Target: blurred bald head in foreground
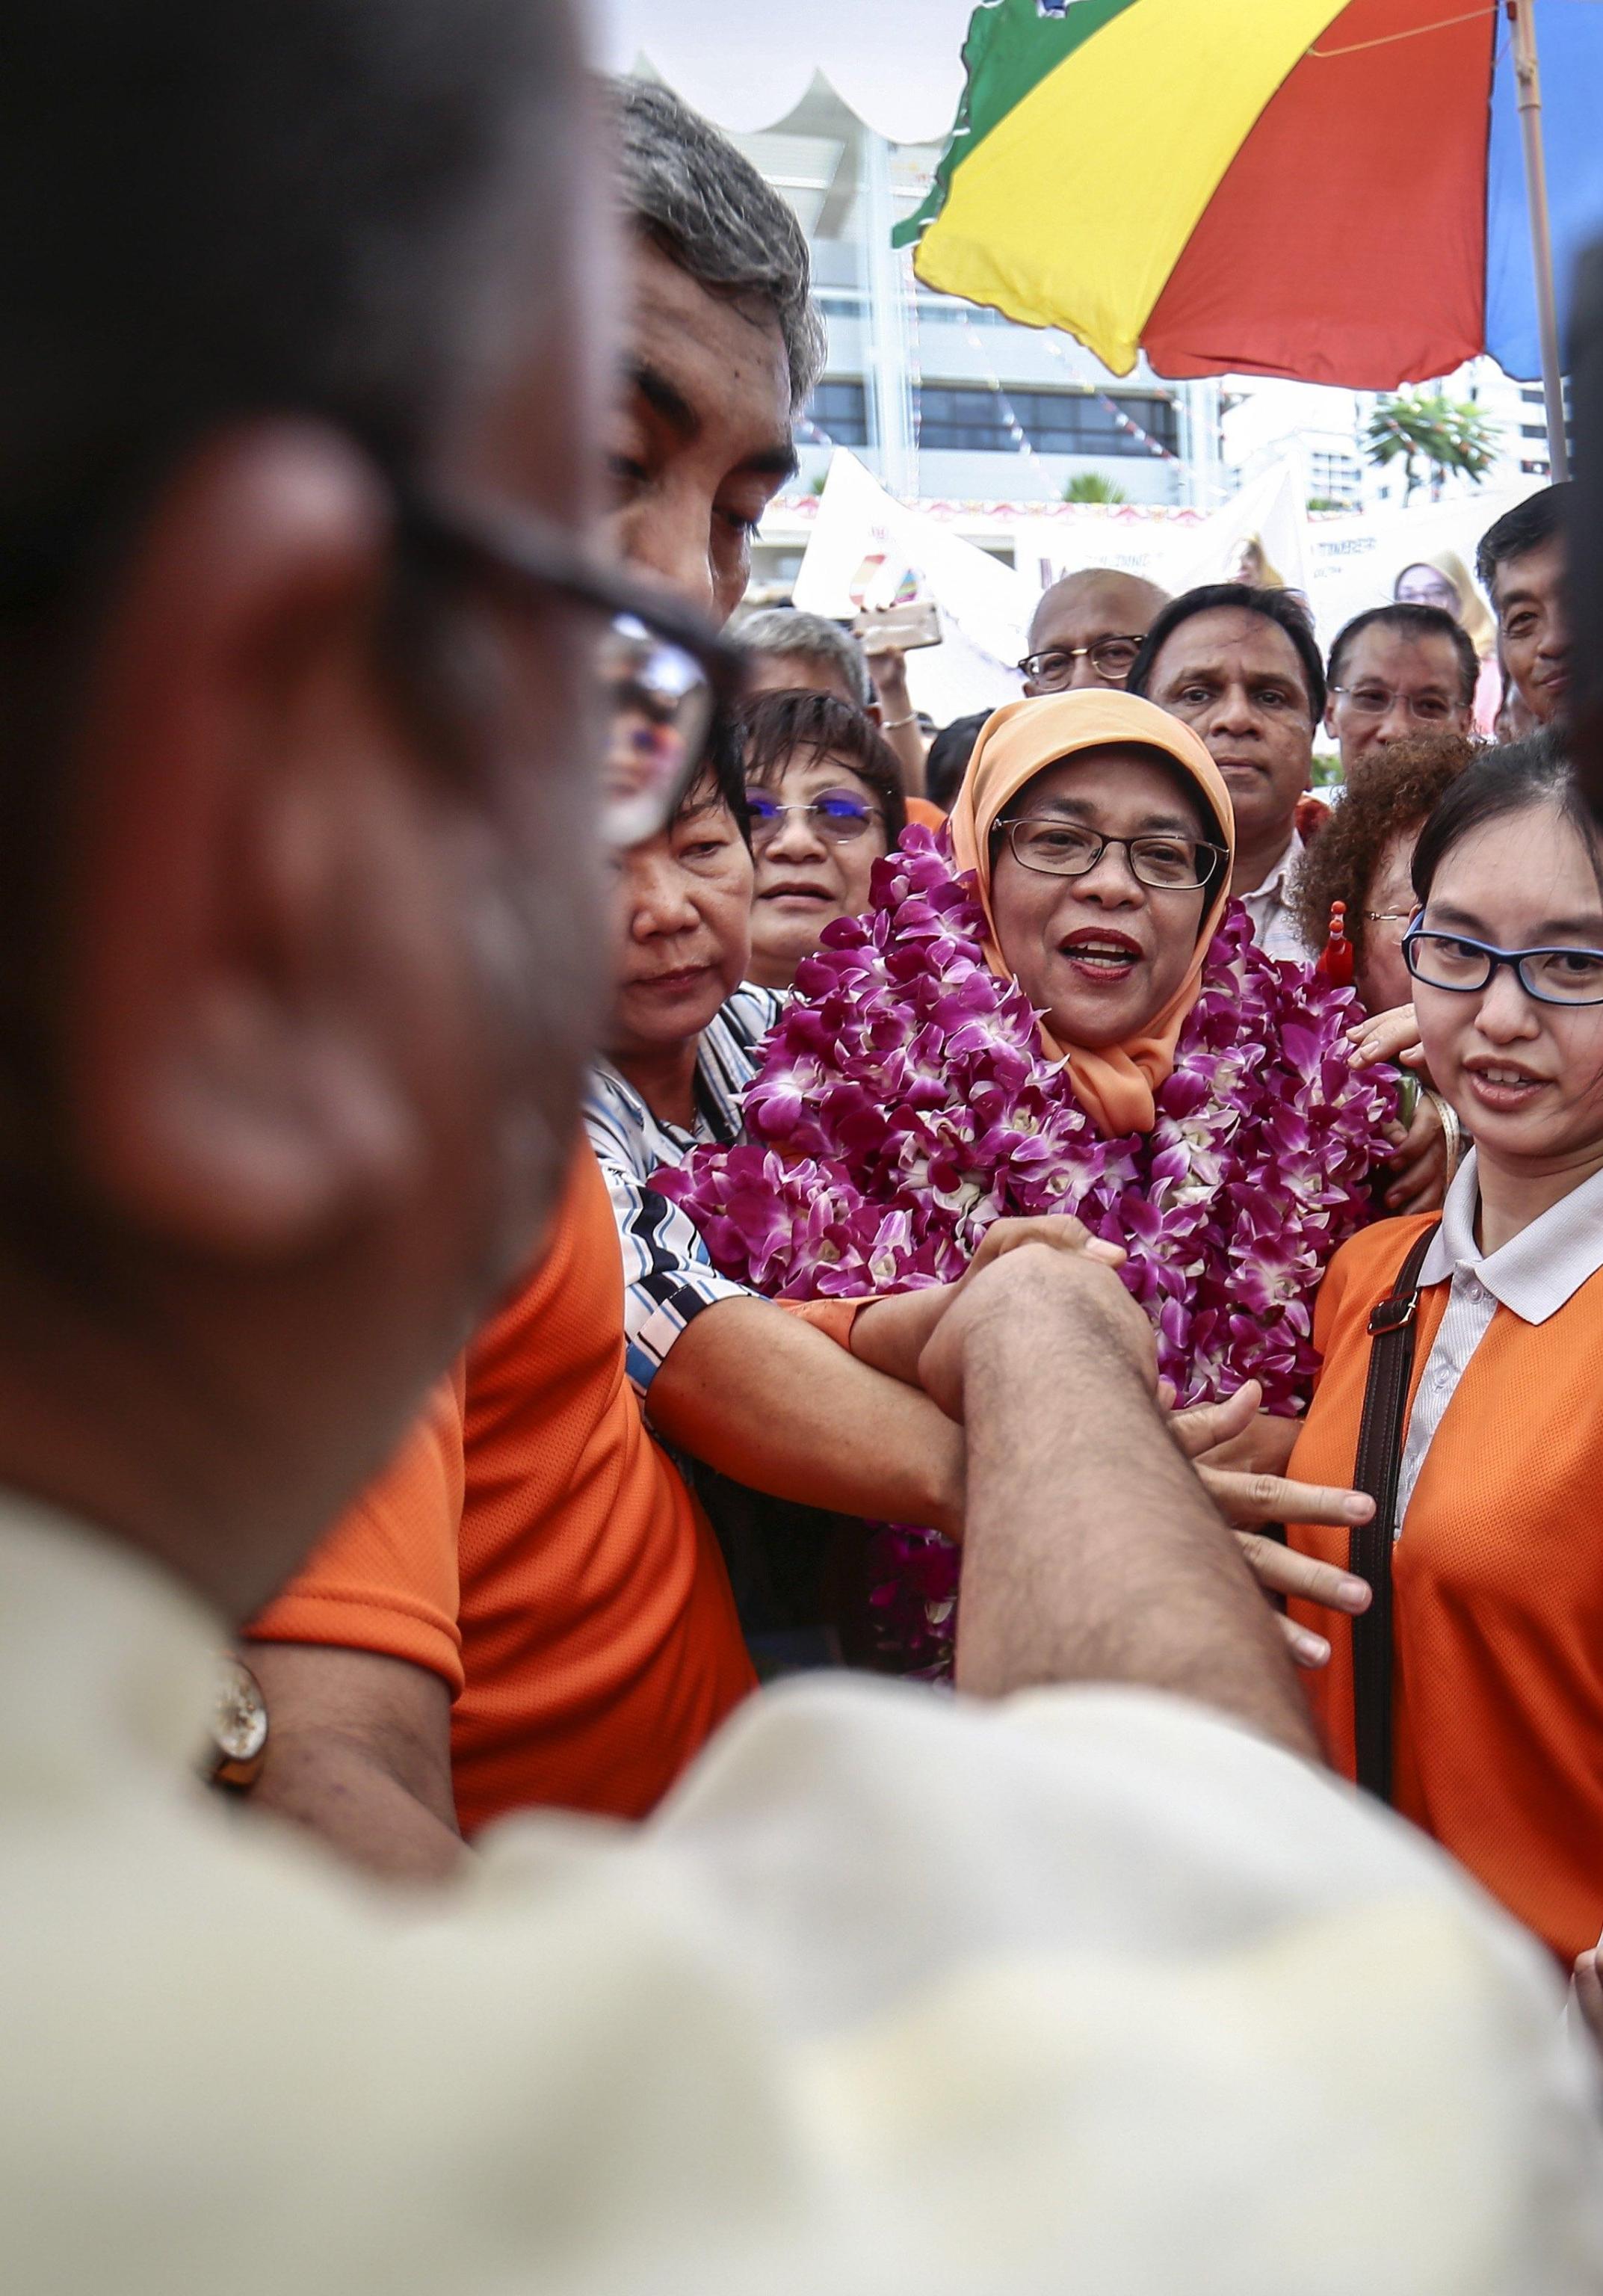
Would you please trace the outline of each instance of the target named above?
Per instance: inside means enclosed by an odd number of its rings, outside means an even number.
[[[238,1615],[258,1603],[395,1441],[413,1406],[528,1250],[564,1165],[596,988],[590,655],[596,615],[556,578],[519,594],[441,541],[431,511],[469,504],[544,521],[553,549],[578,543],[592,512],[605,201],[565,7],[503,0],[309,0],[285,12],[225,0],[19,0],[0,94],[0,200],[16,221],[0,256],[0,1478],[118,1529]]]

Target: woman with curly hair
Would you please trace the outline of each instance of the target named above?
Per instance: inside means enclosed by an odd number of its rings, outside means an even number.
[[[1334,902],[1345,904],[1345,931],[1354,954],[1354,985],[1367,1013],[1373,1016],[1411,1003],[1413,988],[1402,956],[1402,939],[1414,906],[1410,874],[1413,851],[1425,822],[1444,792],[1476,752],[1476,743],[1457,734],[1409,738],[1376,751],[1303,857],[1291,893],[1304,945],[1316,953],[1326,944]]]
[[[1327,942],[1335,902],[1345,903],[1345,931],[1354,954],[1353,986],[1373,1025],[1356,1038],[1369,1059],[1403,1056],[1412,1063],[1412,984],[1403,958],[1403,940],[1414,905],[1410,873],[1415,847],[1427,817],[1481,746],[1461,735],[1440,734],[1406,739],[1377,750],[1304,853],[1289,890],[1293,911],[1307,947],[1317,952]],[[1458,1119],[1437,1095],[1427,1089],[1419,1094],[1417,1107],[1408,1104],[1416,1088],[1410,1083],[1393,1136],[1390,1181],[1384,1209],[1395,1215],[1435,1210],[1457,1164],[1462,1144]]]

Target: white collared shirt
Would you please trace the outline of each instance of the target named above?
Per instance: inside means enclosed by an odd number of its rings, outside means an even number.
[[[1182,1700],[1111,1687],[1057,1691],[992,1705],[868,1677],[812,1682],[751,1698],[645,1826],[541,1814],[490,1829],[458,1882],[435,1896],[362,1882],[308,1834],[211,1800],[191,1776],[221,1623],[136,1551],[14,1498],[0,1497],[0,2221],[16,2296],[1051,2296],[1069,2288],[1137,2296],[1481,2291],[1484,2296],[1593,2296],[1603,2282],[1603,2161],[1546,1956],[1426,1841],[1313,1767]]]
[[[1280,961],[1306,964],[1311,956],[1287,899],[1288,882],[1305,849],[1300,834],[1294,829],[1288,846],[1263,883],[1255,890],[1239,897],[1251,921],[1255,939],[1265,955]]]
[[[1491,1255],[1482,1255],[1474,1234],[1479,1199],[1476,1152],[1471,1148],[1445,1196],[1443,1216],[1421,1267],[1420,1288],[1451,1281],[1449,1302],[1416,1391],[1401,1463],[1396,1522],[1400,1536],[1427,1451],[1474,1353],[1485,1335],[1500,1303],[1528,1324],[1540,1325],[1564,1307],[1583,1283],[1603,1268],[1603,1171],[1592,1176]]]

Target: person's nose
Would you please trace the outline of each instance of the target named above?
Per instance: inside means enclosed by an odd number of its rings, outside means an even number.
[[[765,846],[765,857],[773,861],[791,862],[819,859],[824,850],[824,842],[811,808],[791,804],[785,808],[775,829]]]
[[[1542,1024],[1537,1005],[1525,993],[1511,966],[1501,966],[1482,995],[1476,1014],[1476,1031],[1490,1043],[1501,1046],[1533,1037],[1540,1032]]]
[[[1095,668],[1090,653],[1084,653],[1075,659],[1066,690],[1105,689],[1109,682],[1104,679]]]
[[[685,873],[670,857],[635,859],[629,872],[630,933],[637,943],[668,938],[694,930],[699,918]]]
[[[1073,881],[1076,893],[1104,906],[1137,906],[1146,899],[1146,890],[1135,875],[1129,855],[1123,845],[1111,843],[1106,846],[1092,868]]]
[[[1386,744],[1406,739],[1413,729],[1414,723],[1411,706],[1407,698],[1400,693],[1391,696],[1386,710],[1375,726],[1375,740]]]
[[[1539,657],[1551,661],[1561,660],[1569,652],[1569,634],[1562,604],[1556,600],[1550,606],[1545,616],[1538,649]]]
[[[711,506],[691,488],[664,484],[641,501],[625,506],[613,522],[613,536],[619,554],[632,568],[655,577],[699,611],[718,621],[724,619],[711,548]]]
[[[1235,737],[1245,734],[1255,735],[1260,732],[1259,719],[1245,684],[1233,681],[1220,691],[1209,714],[1209,725],[1219,733]]]

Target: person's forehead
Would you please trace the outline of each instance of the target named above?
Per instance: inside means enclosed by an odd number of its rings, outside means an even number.
[[[1156,603],[1140,583],[1116,573],[1078,579],[1072,578],[1046,594],[1036,608],[1030,631],[1032,652],[1059,646],[1090,644],[1111,635],[1143,636],[1155,616]]]
[[[1341,682],[1350,686],[1367,677],[1382,678],[1399,688],[1412,691],[1438,686],[1458,692],[1461,675],[1459,653],[1451,637],[1441,632],[1411,633],[1373,624],[1351,641]]]
[[[777,313],[711,293],[652,243],[636,235],[631,252],[632,306],[626,352],[633,365],[667,381],[695,421],[693,436],[687,426],[686,444],[731,466],[790,448],[789,368]]]
[[[1495,571],[1495,601],[1502,606],[1517,596],[1544,598],[1551,594],[1562,582],[1565,571],[1565,557],[1561,537],[1554,535],[1534,548],[1501,562]]]
[[[1599,920],[1601,907],[1592,856],[1574,824],[1553,803],[1540,801],[1480,824],[1455,841],[1443,857],[1433,881],[1430,903],[1521,918],[1528,924],[1561,916]]]
[[[1302,661],[1290,636],[1278,624],[1245,608],[1215,608],[1188,618],[1164,642],[1154,667],[1157,676],[1165,684],[1182,673],[1205,669],[1220,674],[1291,678],[1301,691],[1304,683]]]
[[[793,751],[781,763],[780,773],[783,783],[815,789],[845,783],[864,786],[859,765],[836,752],[828,750],[821,754],[809,749]]]
[[[1145,751],[1103,748],[1055,761],[1032,780],[1021,795],[1018,808],[1032,814],[1064,809],[1091,812],[1114,808],[1149,818],[1191,824],[1201,816],[1176,767],[1166,765],[1157,755]]]

